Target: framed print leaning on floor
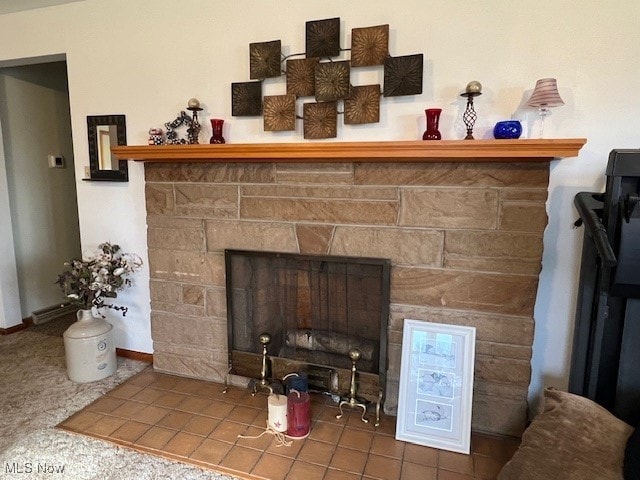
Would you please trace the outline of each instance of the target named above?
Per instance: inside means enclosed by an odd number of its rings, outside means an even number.
[[[396,439],[441,449],[468,454],[470,450],[471,420],[475,350],[475,327],[441,324],[418,320],[404,319],[396,433]]]

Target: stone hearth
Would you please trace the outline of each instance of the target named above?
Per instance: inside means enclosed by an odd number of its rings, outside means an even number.
[[[534,323],[533,312],[542,252],[542,235],[547,222],[545,210],[549,168],[548,162],[528,163],[271,163],[145,163],[152,304],[152,332],[154,343],[154,367],[159,371],[221,382],[228,369],[224,249],[239,249],[385,258],[392,259],[387,411],[397,403],[403,318],[476,326],[477,336],[473,412],[473,430],[519,436],[525,427]]]

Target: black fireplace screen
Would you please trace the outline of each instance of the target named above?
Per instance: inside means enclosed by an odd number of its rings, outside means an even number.
[[[331,369],[350,369],[351,363],[347,352],[356,347],[362,354],[357,370],[384,378],[387,365],[387,336],[389,305],[390,266],[389,260],[354,257],[319,256],[232,250],[225,250],[228,318],[228,342],[231,373],[256,378],[260,375],[262,345],[259,340],[261,334],[268,333],[272,339],[267,347],[269,356],[280,361],[281,374],[288,370],[303,369],[307,366],[319,366]]]

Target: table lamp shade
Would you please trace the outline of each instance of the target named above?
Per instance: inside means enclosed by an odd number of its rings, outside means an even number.
[[[564,105],[564,102],[558,92],[556,78],[545,78],[537,80],[536,85],[527,105],[531,107],[555,107]]]

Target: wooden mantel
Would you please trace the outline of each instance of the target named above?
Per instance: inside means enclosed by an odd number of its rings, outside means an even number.
[[[319,142],[281,143],[173,145],[151,146],[122,146],[112,147],[112,151],[119,160],[132,160],[146,162],[175,163],[200,162],[295,162],[306,161],[341,162],[494,162],[540,162],[549,161],[555,158],[576,157],[581,148],[587,141],[583,138],[568,139],[466,140],[413,141],[347,142]]]

